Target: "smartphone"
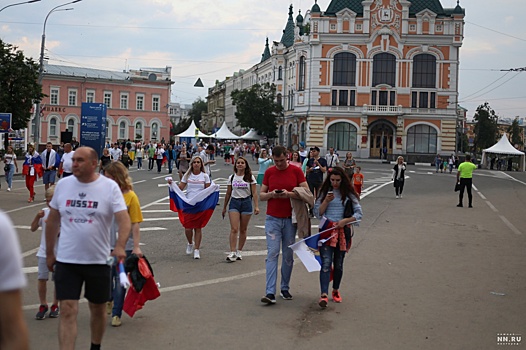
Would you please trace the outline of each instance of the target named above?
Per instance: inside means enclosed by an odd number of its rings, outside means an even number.
[[[274,191],[277,193],[281,193],[285,192],[281,189],[279,189]]]
[[[333,191],[331,190],[330,189],[327,193],[328,195],[333,194]]]

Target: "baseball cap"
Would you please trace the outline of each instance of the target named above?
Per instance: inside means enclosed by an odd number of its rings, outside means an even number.
[[[311,147],[310,149],[311,151],[314,150],[320,152],[320,148],[316,146],[315,147]]]

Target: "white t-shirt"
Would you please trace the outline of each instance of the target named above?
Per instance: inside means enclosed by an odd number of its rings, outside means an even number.
[[[114,162],[119,160],[122,155],[122,150],[119,148],[114,148],[110,149],[110,154]]]
[[[255,184],[257,183],[254,176],[251,177],[251,183],[244,182],[243,176],[238,176],[237,174],[233,174],[233,178],[229,176],[229,182],[228,184],[232,186],[232,198],[238,198],[236,199],[246,198],[252,195],[251,190],[251,184]]]
[[[15,290],[20,289],[26,286],[27,281],[22,269],[23,264],[20,247],[17,234],[13,226],[12,222],[7,214],[0,212],[0,240],[0,292]]]
[[[165,150],[163,148],[159,147],[156,151],[155,153],[156,155],[156,159],[163,159],[163,154],[164,156]]]
[[[38,225],[42,228],[41,241],[39,249],[36,255],[38,257],[46,258],[47,254],[46,253],[46,239],[45,235],[46,229],[46,222],[50,212],[50,209],[46,207],[47,208],[43,208],[44,213],[44,217],[40,219]],[[55,255],[57,251],[58,242],[58,238],[57,238],[55,246]]]
[[[82,183],[73,175],[60,181],[56,186],[54,196],[49,206],[60,211],[61,221],[61,233],[57,251],[57,261],[65,263],[82,264],[105,264],[110,253],[110,229],[115,213],[127,210],[123,196],[116,182],[100,175],[96,181],[89,183]]]
[[[181,181],[182,182],[187,184],[186,191],[186,197],[191,198],[204,189],[206,183],[211,183],[209,176],[202,172],[197,175],[190,173],[189,178],[183,177]]]
[[[339,164],[339,159],[337,155],[335,154],[331,155],[330,153],[325,156],[325,157],[327,164],[328,167],[333,167]]]
[[[72,167],[73,163],[72,159],[74,154],[74,151],[72,151],[68,153],[64,153],[61,159],[63,172],[72,173]]]
[[[199,154],[204,164],[209,161],[210,161],[210,157],[204,150]],[[205,171],[209,176],[211,175],[210,164],[206,164],[208,165],[204,165]]]

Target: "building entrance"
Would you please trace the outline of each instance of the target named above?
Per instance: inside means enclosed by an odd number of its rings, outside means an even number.
[[[385,156],[382,151],[386,146],[387,150],[387,155],[392,154],[393,146],[393,131],[390,125],[386,123],[382,122],[374,125],[373,126],[370,132],[370,158],[376,158],[385,159]]]

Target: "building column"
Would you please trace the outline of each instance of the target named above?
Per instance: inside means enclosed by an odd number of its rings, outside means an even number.
[[[360,128],[357,133],[357,139],[358,137],[357,143],[359,148],[358,151],[358,157],[361,158],[369,158],[370,156],[370,151],[368,145],[370,141],[368,138],[368,117],[366,116],[362,116],[360,122]]]
[[[395,141],[394,153],[397,154],[403,154],[404,152],[403,146],[403,142],[405,138],[404,125],[404,120],[403,116],[398,116],[397,119],[397,126],[395,138],[394,143]]]

